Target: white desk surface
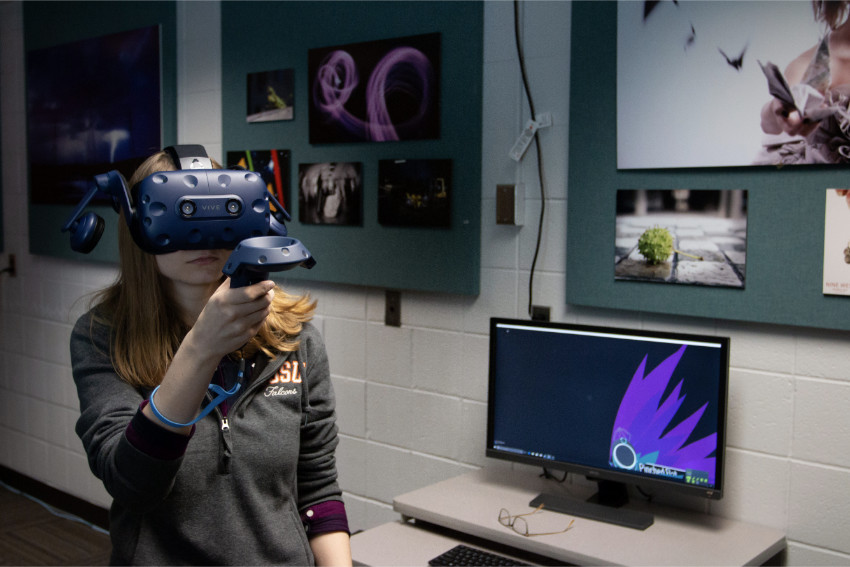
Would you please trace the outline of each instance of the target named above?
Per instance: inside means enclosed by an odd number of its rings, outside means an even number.
[[[354,534],[351,538],[351,547],[354,564],[375,567],[427,566],[428,561],[455,547],[458,543],[492,552],[505,557],[514,558],[524,562],[530,562],[527,558],[514,556],[503,550],[494,550],[466,540],[459,540],[403,521],[389,522],[368,530]]]
[[[426,565],[429,560],[454,547],[457,543],[449,538],[430,533],[411,524],[399,521],[388,523],[351,535],[351,550],[355,565],[365,565],[373,567]]]
[[[569,492],[565,486],[541,479],[536,475],[505,468],[480,469],[394,498],[394,509],[403,515],[484,539],[573,564],[668,565],[739,565],[762,564],[785,548],[785,535],[781,530],[688,511],[642,503],[641,507],[655,513],[655,523],[646,530],[637,530],[576,517],[573,528],[565,533],[538,537],[523,537],[500,525],[497,520],[501,507],[516,515],[531,511],[528,502],[540,492]],[[535,531],[554,531],[564,528],[570,516],[544,510],[529,518],[529,526]],[[401,538],[396,545],[407,546],[412,553],[418,545],[434,545],[435,553],[428,549],[424,563],[449,547],[436,548],[446,543],[429,539],[430,543],[405,543]],[[411,561],[398,561],[397,565],[413,565],[424,556],[418,553]],[[400,524],[406,532],[417,528],[408,524]]]

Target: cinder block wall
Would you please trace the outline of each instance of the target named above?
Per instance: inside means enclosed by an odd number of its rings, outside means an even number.
[[[519,166],[506,156],[527,117],[513,42],[513,3],[496,1],[486,3],[483,126],[481,293],[477,298],[402,292],[402,327],[383,326],[384,292],[380,289],[324,284],[292,285],[298,291],[310,290],[320,301],[318,324],[327,342],[337,394],[342,438],[338,454],[341,477],[354,530],[397,519],[390,505],[395,495],[483,466],[506,466],[483,458],[487,369],[487,324],[490,316],[524,316],[530,265],[541,202],[533,146]],[[682,502],[712,513],[786,529],[789,540],[788,564],[847,565],[850,561],[850,454],[845,450],[850,433],[850,373],[848,333],[613,310],[565,306],[568,108],[570,47],[570,2],[534,1],[520,5],[524,47],[536,108],[553,114],[554,126],[540,131],[548,199],[542,251],[534,281],[535,303],[552,307],[553,320],[728,335],[733,339],[726,498],[718,503]],[[22,22],[20,2],[0,2],[0,110],[2,114],[3,254],[17,254],[18,277],[0,277],[0,464],[100,505],[110,500],[89,471],[73,426],[78,410],[67,349],[70,326],[85,307],[81,297],[113,280],[113,268],[34,256],[28,254]],[[216,2],[178,2],[179,142],[204,144],[214,157],[221,158],[220,45],[209,30],[221,29]],[[527,189],[525,225],[520,228],[495,225],[495,184],[523,182]]]

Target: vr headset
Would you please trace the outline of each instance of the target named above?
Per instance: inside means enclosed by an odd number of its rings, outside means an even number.
[[[94,184],[63,226],[62,231],[70,233],[72,250],[83,253],[90,253],[101,239],[105,224],[102,218],[93,212],[83,213],[91,200],[99,193],[111,197],[113,209],[124,217],[134,241],[142,250],[151,254],[162,254],[180,250],[219,249],[236,249],[224,271],[232,277],[236,270],[250,265],[258,268],[258,274],[289,269],[302,265],[311,269],[316,261],[297,239],[288,238],[284,221],[292,219],[276,198],[267,191],[264,180],[257,174],[246,170],[215,169],[202,145],[180,145],[165,148],[179,170],[153,173],[133,188],[134,200],[122,174],[116,170],[94,176]],[[253,238],[263,238],[244,247],[238,245]],[[270,200],[277,210],[270,210]],[[227,271],[234,261],[232,273]],[[243,248],[251,250],[247,256]]]

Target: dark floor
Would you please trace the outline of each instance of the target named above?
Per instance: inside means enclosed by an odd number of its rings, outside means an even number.
[[[25,496],[0,487],[0,565],[45,565],[108,565],[111,547],[108,535],[98,531],[86,524],[57,516],[38,503]]]

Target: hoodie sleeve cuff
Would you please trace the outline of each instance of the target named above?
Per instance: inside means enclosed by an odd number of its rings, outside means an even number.
[[[190,440],[194,433],[194,425],[189,435],[185,435],[168,430],[154,423],[141,412],[148,402],[146,399],[140,406],[136,414],[126,428],[125,434],[129,442],[138,450],[152,457],[162,460],[174,460],[183,456]]]
[[[336,532],[344,532],[350,534],[345,507],[343,501],[332,500],[319,503],[304,510],[301,514],[301,519],[305,527],[306,532],[309,538],[325,533]]]

